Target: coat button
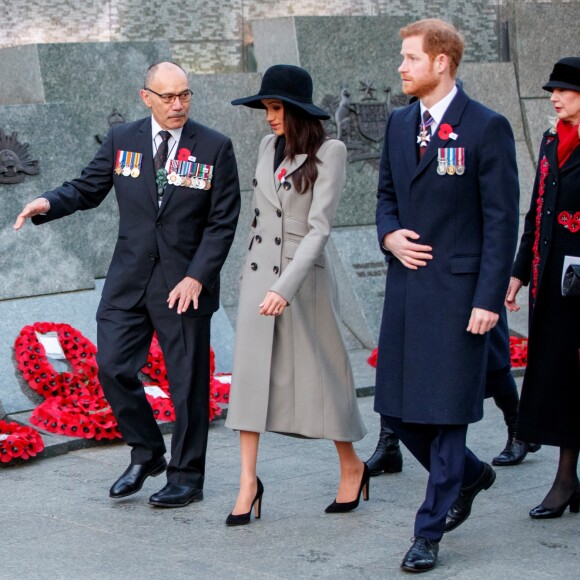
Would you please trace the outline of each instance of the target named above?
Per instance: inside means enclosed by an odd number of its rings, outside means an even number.
[[[158,256],[154,255],[156,254],[151,253],[150,255],[149,253],[149,260],[153,262],[157,260]]]
[[[253,188],[254,187],[256,187],[258,183],[256,179],[254,178],[252,181]]]
[[[274,266],[273,269],[274,274],[278,274],[279,272],[279,268],[278,266]]]
[[[255,239],[257,243],[261,243],[262,241],[262,237],[260,235],[256,235],[255,238]]]
[[[551,215],[552,211],[549,207],[546,211],[546,215]]]
[[[254,262],[252,262],[250,266],[250,268],[254,271],[256,271],[258,269],[258,265]]]
[[[291,189],[291,185],[290,182],[286,181],[283,183],[283,187],[285,190],[289,190]]]
[[[275,240],[274,240],[276,245],[280,245],[281,243],[281,238],[277,237],[276,236]]]
[[[277,216],[280,217],[282,216],[282,213],[280,209],[277,209],[276,212]]]
[[[259,216],[260,212],[258,208],[255,208],[254,212],[256,216]]]
[[[156,226],[158,229],[162,228],[162,223],[160,222],[158,222],[157,221]]]
[[[548,245],[549,239],[550,238],[545,237],[543,241],[543,245]]]

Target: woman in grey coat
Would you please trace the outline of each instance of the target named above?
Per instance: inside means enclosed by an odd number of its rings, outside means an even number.
[[[226,426],[240,431],[241,463],[240,491],[234,509],[225,522],[229,525],[248,524],[254,505],[256,518],[260,517],[263,487],[256,473],[259,435],[267,431],[307,438],[333,439],[339,454],[341,477],[336,500],[325,510],[329,513],[349,511],[358,506],[361,494],[368,500],[368,469],[356,454],[352,442],[362,439],[366,432],[358,409],[352,373],[339,324],[337,290],[333,271],[325,249],[340,196],[346,180],[346,148],[342,142],[326,138],[320,120],[329,116],[312,103],[312,80],[306,70],[290,65],[275,65],[265,72],[258,95],[235,100],[233,104],[266,109],[266,118],[274,132],[261,142],[254,182],[253,215],[240,291],[231,393]]]

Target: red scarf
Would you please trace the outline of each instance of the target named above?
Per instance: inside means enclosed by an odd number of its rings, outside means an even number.
[[[575,149],[580,143],[580,138],[579,134],[580,130],[580,124],[576,123],[573,127],[568,123],[560,121],[557,123],[558,145],[557,155],[558,159],[558,167],[561,168],[571,155]]]

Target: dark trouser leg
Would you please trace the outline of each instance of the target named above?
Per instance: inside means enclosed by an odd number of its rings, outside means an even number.
[[[389,426],[385,418],[381,416],[380,421],[381,426],[378,443],[374,453],[366,462],[372,476],[380,475],[382,473],[397,473],[402,471],[403,458],[400,449],[399,440],[392,430]]]
[[[443,534],[447,513],[457,498],[463,481],[466,465],[470,478],[473,470],[478,473],[481,463],[465,446],[467,425],[445,426],[404,423],[398,418],[386,417],[389,425],[415,457],[429,472],[429,477],[425,499],[418,511],[415,522],[415,537],[421,536],[433,541],[439,541]]]
[[[521,463],[525,458],[528,452],[535,452],[541,447],[536,444],[531,444],[518,440],[515,436],[516,432],[519,398],[517,387],[509,366],[505,368],[487,372],[486,395],[493,397],[498,408],[502,411],[507,428],[508,436],[504,450],[492,460],[493,465],[502,466],[512,466]]]
[[[168,309],[166,301],[168,293],[159,267],[153,273],[147,292],[147,304],[165,359],[170,390],[176,416],[171,443],[171,458],[167,471],[168,482],[190,486],[199,490],[203,489],[209,417],[210,337],[211,316],[191,317],[177,314],[175,310]]]
[[[131,461],[138,464],[143,464],[165,453],[164,441],[144,392],[143,386],[137,375],[139,371],[146,363],[153,332],[152,324],[145,306],[141,304],[130,310],[120,310],[101,301],[97,314],[98,349],[97,358],[99,369],[99,379],[106,397],[117,419],[119,428],[126,443],[132,448]]]

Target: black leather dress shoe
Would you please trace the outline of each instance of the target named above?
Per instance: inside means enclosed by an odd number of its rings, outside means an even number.
[[[435,567],[437,560],[439,547],[439,543],[420,536],[414,539],[413,546],[409,549],[402,562],[401,567],[404,571],[409,572],[417,573],[429,571]]]
[[[495,472],[489,464],[483,463],[484,468],[482,473],[478,479],[472,484],[461,488],[458,498],[448,511],[444,531],[445,532],[451,531],[460,525],[467,519],[471,512],[472,504],[476,496],[480,491],[489,489],[493,484],[496,478]]]
[[[158,507],[173,508],[184,507],[193,502],[203,501],[203,491],[193,487],[186,485],[168,482],[164,488],[150,497],[149,504]]]
[[[109,494],[111,498],[117,499],[129,496],[135,493],[141,489],[145,480],[149,476],[156,476],[164,472],[168,466],[164,456],[161,456],[143,464],[139,464],[131,463],[125,471],[117,480],[110,489]]]

